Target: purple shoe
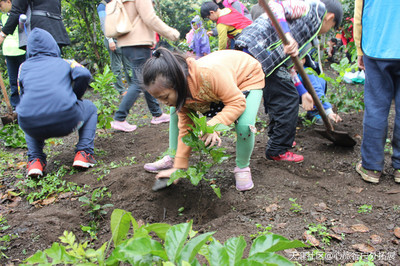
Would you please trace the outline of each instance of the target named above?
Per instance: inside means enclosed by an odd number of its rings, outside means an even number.
[[[236,189],[239,191],[244,191],[251,190],[254,186],[254,184],[252,180],[251,172],[249,167],[243,168],[241,169],[237,167],[235,167],[234,171],[235,175],[236,185]]]
[[[173,167],[173,158],[168,155],[166,155],[161,159],[153,163],[148,163],[144,165],[144,169],[149,172],[153,173],[157,173],[163,170],[165,170],[169,169]]]

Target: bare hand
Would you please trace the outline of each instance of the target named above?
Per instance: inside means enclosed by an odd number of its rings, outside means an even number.
[[[365,70],[365,66],[363,60],[363,56],[358,56],[357,62],[358,64],[359,69],[361,70]]]
[[[216,132],[211,133],[213,134],[208,133],[202,136],[201,139],[201,140],[205,142],[205,146],[211,147],[218,143],[218,146],[221,146],[221,140],[218,133]]]
[[[335,122],[336,123],[341,122],[343,121],[341,117],[337,114],[335,113],[331,113],[329,116],[329,118]]]
[[[116,45],[114,41],[110,40],[109,43],[109,49],[114,52],[116,49]]]
[[[309,111],[313,110],[314,108],[314,103],[311,95],[307,92],[305,93],[301,96],[302,98],[302,106],[304,110]]]
[[[289,32],[285,34],[285,35],[289,43],[286,45],[284,45],[284,52],[289,55],[293,57],[299,56],[298,55],[299,53],[298,48],[298,44],[294,38],[293,38]]]
[[[206,33],[208,36],[209,37],[213,36],[213,31],[207,31],[207,33]]]
[[[170,169],[164,170],[159,172],[156,176],[155,178],[157,179],[166,178],[170,178],[170,177],[175,171],[180,170],[176,168],[172,168]]]

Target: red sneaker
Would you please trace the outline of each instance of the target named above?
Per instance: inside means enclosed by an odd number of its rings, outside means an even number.
[[[85,152],[86,151],[78,151],[74,159],[73,165],[74,167],[87,168],[92,167],[97,163],[93,156],[93,155],[90,154]]]
[[[43,172],[45,165],[39,158],[36,158],[27,163],[27,173],[26,177],[39,177],[43,176]]]
[[[277,161],[285,161],[298,163],[303,162],[304,158],[302,155],[298,155],[292,152],[288,151],[286,153],[276,156],[270,156],[266,155],[267,159]]]

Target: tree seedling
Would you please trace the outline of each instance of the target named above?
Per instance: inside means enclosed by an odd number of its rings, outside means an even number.
[[[289,198],[289,201],[293,202],[291,203],[291,207],[290,210],[295,213],[301,212],[303,210],[301,206],[301,205],[296,202],[297,200],[297,198]]]
[[[210,186],[220,199],[221,195],[220,190],[214,182],[210,182],[211,179],[206,178],[206,174],[210,172],[210,168],[215,165],[221,163],[230,157],[229,155],[225,153],[225,148],[215,146],[211,147],[205,146],[205,143],[200,139],[205,133],[222,132],[229,130],[231,128],[220,123],[214,126],[208,126],[207,121],[205,116],[200,117],[196,114],[191,113],[189,116],[195,125],[189,125],[191,129],[187,131],[190,133],[183,137],[182,140],[188,146],[192,147],[192,153],[199,155],[199,160],[195,165],[191,166],[186,170],[179,170],[173,173],[168,181],[168,185],[170,185],[176,180],[183,178],[188,178],[193,185],[197,186],[202,179],[211,185]]]
[[[372,205],[368,205],[364,204],[365,205],[362,205],[359,207],[357,212],[360,213],[371,213],[372,209]]]
[[[79,198],[79,201],[85,203],[81,205],[82,207],[86,206],[89,208],[88,213],[92,215],[95,219],[100,218],[104,215],[108,214],[107,213],[106,209],[114,206],[112,205],[114,204],[107,204],[101,205],[99,202],[105,197],[105,193],[110,199],[111,197],[111,193],[107,192],[107,188],[106,187],[102,187],[94,190],[90,198],[83,196]]]

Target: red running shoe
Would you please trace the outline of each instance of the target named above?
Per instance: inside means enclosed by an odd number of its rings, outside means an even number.
[[[302,155],[298,155],[292,152],[288,151],[286,153],[276,156],[270,156],[266,155],[267,159],[277,161],[285,161],[298,163],[303,162],[304,158]]]
[[[38,158],[36,158],[27,163],[27,173],[26,177],[39,177],[43,176],[43,171],[45,167],[45,164]]]
[[[78,151],[74,159],[73,165],[74,167],[87,168],[92,167],[97,163],[93,156],[93,155],[90,154],[85,152],[86,151]]]

